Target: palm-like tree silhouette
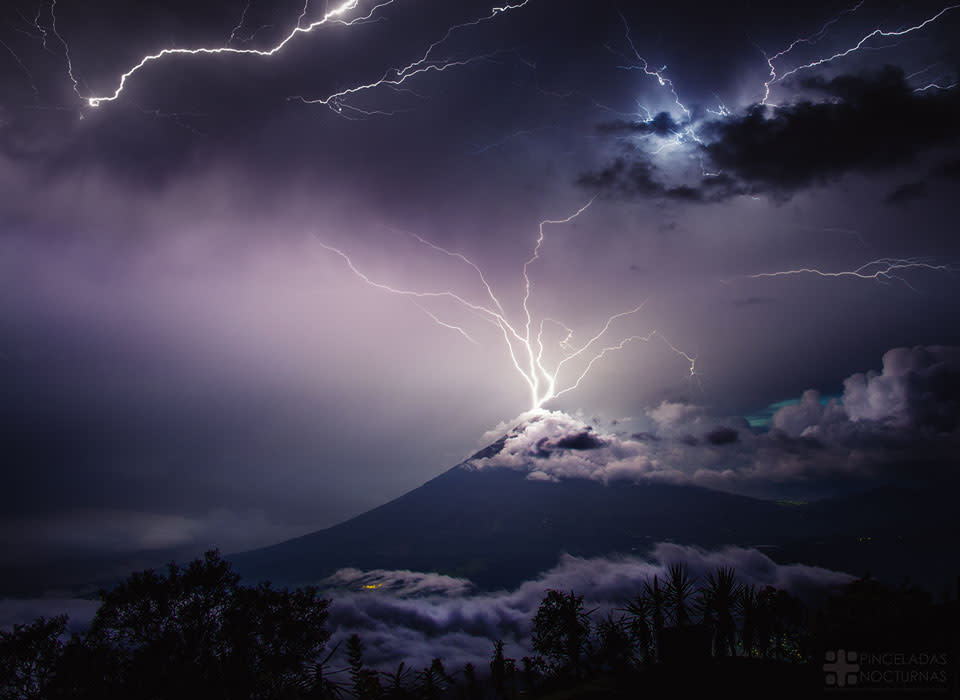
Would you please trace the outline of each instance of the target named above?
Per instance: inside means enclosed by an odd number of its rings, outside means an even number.
[[[742,585],[737,604],[737,608],[741,621],[741,640],[744,655],[752,657],[755,653],[755,648],[758,638],[761,613],[761,603],[757,589],[751,584]]]
[[[687,565],[676,563],[669,566],[666,587],[666,600],[673,617],[673,623],[678,626],[688,625],[691,621],[691,613],[695,604],[696,588],[696,579],[690,576]]]
[[[386,697],[394,700],[407,697],[409,694],[409,681],[410,671],[406,666],[405,662],[400,662],[395,672],[380,672],[384,677],[386,682],[385,693]]]
[[[646,599],[653,633],[653,641],[656,649],[655,656],[659,659],[661,634],[666,624],[667,608],[668,602],[666,589],[660,586],[659,576],[654,575],[652,583],[645,580],[643,595]]]
[[[736,627],[735,614],[741,594],[741,585],[736,581],[735,570],[731,567],[720,567],[708,575],[705,585],[700,588],[697,606],[703,617],[703,622],[711,628],[713,639],[714,653],[718,656],[735,655]]]
[[[646,663],[653,663],[653,637],[651,633],[650,620],[653,614],[654,605],[651,600],[651,596],[645,591],[641,591],[634,599],[629,601],[620,610],[627,614],[627,629],[641,659]],[[662,610],[661,612],[661,630],[662,628]]]

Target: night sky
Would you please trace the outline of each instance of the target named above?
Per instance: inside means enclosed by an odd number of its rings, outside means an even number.
[[[0,14],[0,410],[4,442],[0,487],[0,570],[57,572],[65,561],[131,562],[218,547],[227,552],[260,546],[334,524],[414,488],[487,444],[532,406],[531,390],[503,340],[513,330],[535,342],[542,325],[545,368],[580,350],[615,316],[603,336],[567,364],[557,382],[567,388],[606,347],[578,387],[541,405],[552,414],[526,437],[599,441],[575,463],[530,466],[540,477],[663,478],[767,497],[815,497],[875,482],[952,481],[960,422],[960,242],[957,232],[960,132],[960,6],[926,2],[674,3],[538,0],[499,5],[469,0],[314,2],[23,2],[6,3]],[[530,335],[526,336],[524,262],[528,264]],[[501,464],[525,460],[520,438]],[[529,374],[523,343],[513,339],[519,367]],[[164,49],[230,49],[168,54],[140,63]],[[399,295],[367,283],[440,296]]]

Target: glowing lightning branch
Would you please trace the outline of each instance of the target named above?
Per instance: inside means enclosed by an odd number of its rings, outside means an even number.
[[[918,24],[902,29],[888,31],[878,28],[865,35],[855,44],[847,49],[794,68],[777,77],[772,77],[767,84],[769,95],[769,85],[775,82],[779,82],[801,71],[814,68],[847,56],[860,50],[870,40],[876,37],[900,37],[923,29],[930,24],[937,21],[944,15],[953,10],[960,8],[960,4],[954,4],[946,7]],[[790,50],[788,49],[774,57],[781,56]],[[794,42],[791,48],[798,42]]]
[[[49,11],[51,21],[50,26],[50,30],[62,46],[67,69],[67,73],[72,85],[73,91],[79,98],[80,94],[78,80],[75,76],[69,46],[59,32],[56,25],[56,8],[57,0],[51,0]],[[46,35],[44,31],[44,47]]]
[[[27,78],[36,99],[39,99],[39,91],[34,81],[33,76],[27,67],[16,52],[6,43],[0,39],[0,47],[4,48],[9,53],[20,69]]]
[[[746,277],[755,279],[762,278],[791,276],[809,274],[827,278],[849,278],[882,282],[900,281],[912,290],[916,291],[905,279],[898,274],[905,271],[918,270],[953,272],[954,268],[948,265],[940,264],[935,264],[914,259],[901,259],[881,258],[867,263],[853,270],[831,272],[827,272],[814,268],[803,268],[774,272],[753,274]]]
[[[117,88],[110,94],[86,97],[89,107],[97,107],[106,102],[117,100],[131,77],[150,63],[174,55],[185,55],[189,56],[223,54],[269,57],[278,53],[299,34],[307,34],[327,24],[339,24],[347,26],[376,21],[375,14],[383,8],[393,4],[396,0],[382,0],[373,6],[364,14],[347,18],[358,6],[361,0],[346,0],[327,12],[318,20],[308,23],[304,22],[309,6],[307,0],[294,27],[281,41],[267,49],[242,48],[230,45],[236,39],[245,22],[251,3],[246,4],[237,25],[233,29],[225,46],[192,48],[168,48],[144,56],[134,65],[120,76]],[[341,90],[322,98],[307,98],[298,95],[288,98],[308,104],[322,104],[345,116],[389,115],[394,113],[380,110],[365,110],[345,103],[346,98],[360,92],[382,87],[404,90],[401,86],[415,76],[429,72],[440,72],[490,58],[489,55],[454,60],[438,61],[432,58],[432,53],[458,30],[490,21],[499,15],[525,6],[531,0],[522,0],[516,3],[493,7],[488,15],[450,27],[441,38],[431,43],[419,58],[402,67],[387,70],[380,79]]]
[[[815,33],[809,36],[796,39],[786,48],[771,56],[765,56],[769,69],[769,77],[764,86],[764,96],[760,104],[766,104],[770,94],[771,85],[778,80],[774,62],[778,59],[792,52],[794,48],[801,44],[813,45],[826,35],[827,30],[844,16],[856,12],[863,4],[865,0],[862,0],[854,6],[843,11],[836,17],[828,21]]]
[[[492,20],[501,14],[524,7],[531,0],[523,0],[515,4],[508,4],[492,8],[488,15],[452,26],[444,34],[441,38],[431,43],[419,58],[400,68],[392,68],[385,71],[380,78],[367,83],[353,86],[320,98],[308,98],[297,95],[288,99],[298,100],[306,104],[320,104],[330,108],[339,114],[346,116],[345,110],[367,116],[371,113],[345,103],[346,98],[362,92],[382,87],[397,89],[413,77],[430,72],[443,72],[451,68],[461,67],[478,61],[491,59],[491,54],[456,60],[445,60],[441,61],[430,59],[434,50],[449,39],[455,32],[463,28],[472,27]]]
[[[645,304],[609,317],[598,332],[581,347],[577,348],[572,343],[574,332],[568,325],[554,319],[541,319],[536,337],[532,334],[533,320],[529,305],[532,288],[528,267],[538,259],[544,241],[546,225],[569,223],[579,216],[592,204],[592,200],[568,217],[541,221],[533,252],[522,268],[524,287],[522,303],[524,321],[522,326],[515,326],[509,321],[502,305],[481,269],[464,255],[454,252],[414,235],[417,241],[431,249],[458,260],[475,271],[489,298],[491,305],[477,304],[452,291],[419,291],[395,287],[372,279],[358,268],[347,254],[337,248],[321,242],[323,248],[340,256],[359,279],[370,286],[396,295],[408,297],[438,325],[456,331],[470,342],[477,343],[463,328],[443,321],[420,304],[419,299],[446,298],[481,316],[500,329],[513,365],[529,389],[532,409],[540,408],[547,402],[578,387],[596,363],[609,353],[621,349],[634,340],[650,341],[654,336],[659,336],[672,351],[689,362],[690,376],[696,377],[695,358],[679,350],[655,330],[645,336],[629,336],[612,345],[598,348],[600,342],[616,320],[639,313]],[[544,358],[544,326],[548,322],[558,325],[567,335],[558,343],[565,356],[550,368]],[[587,364],[573,382],[558,390],[560,371],[570,362],[581,357],[587,360]]]
[[[345,15],[357,8],[360,0],[346,0],[327,12],[319,19],[308,24],[302,24],[308,7],[306,3],[296,25],[279,43],[268,49],[239,48],[230,46],[193,48],[167,48],[141,58],[139,62],[120,76],[119,83],[112,94],[88,97],[87,102],[90,107],[99,107],[102,103],[117,100],[123,91],[128,80],[136,73],[150,63],[172,55],[203,55],[222,54],[249,55],[269,57],[278,53],[299,34],[307,34],[327,24],[340,24],[348,26],[370,20],[378,10],[392,4],[395,0],[386,0],[375,5],[364,15],[344,20]]]
[[[651,69],[648,62],[639,52],[633,40],[629,24],[623,13],[617,8],[618,13],[624,26],[625,36],[628,43],[636,58],[639,63],[635,65],[624,67],[632,70],[637,69],[641,70],[647,75],[656,78],[660,86],[669,89],[674,98],[676,105],[681,109],[688,120],[692,117],[688,108],[681,102],[672,80],[662,75],[666,70],[666,65],[656,70]]]

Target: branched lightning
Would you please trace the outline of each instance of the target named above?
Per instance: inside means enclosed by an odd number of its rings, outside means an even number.
[[[414,234],[414,238],[423,245],[469,266],[477,274],[490,303],[476,303],[450,290],[421,291],[397,287],[374,280],[358,268],[348,254],[337,248],[321,241],[321,247],[341,257],[353,274],[369,286],[400,296],[408,297],[438,325],[456,331],[471,342],[477,343],[462,327],[443,321],[418,302],[422,300],[443,298],[451,300],[495,325],[501,332],[514,368],[520,374],[529,390],[532,409],[538,409],[548,402],[579,387],[595,364],[609,353],[622,349],[632,341],[648,342],[659,336],[669,349],[689,363],[690,376],[696,378],[696,358],[678,349],[656,330],[644,335],[631,335],[610,345],[601,346],[601,342],[616,321],[639,313],[646,304],[610,316],[596,333],[579,348],[572,343],[574,332],[566,323],[550,318],[543,318],[535,335],[533,315],[530,309],[532,286],[529,267],[538,259],[545,239],[545,226],[572,222],[591,206],[592,200],[568,216],[560,219],[548,219],[539,222],[538,235],[531,255],[522,265],[523,288],[522,302],[523,320],[521,324],[513,324],[481,268],[464,255],[444,248]],[[563,356],[552,364],[544,358],[545,347],[544,334],[546,322],[559,326],[567,334],[557,343]],[[578,375],[561,384],[561,371],[577,358],[587,361]]]
[[[247,55],[266,57],[274,56],[296,37],[301,34],[308,34],[325,25],[338,24],[349,26],[369,20],[382,8],[392,4],[396,0],[384,0],[373,6],[366,14],[348,19],[344,17],[358,7],[360,0],[346,0],[324,14],[321,18],[307,24],[302,23],[308,8],[308,2],[304,7],[294,28],[279,42],[269,49],[241,48],[229,46],[191,48],[166,48],[154,53],[143,56],[136,64],[121,75],[117,86],[113,93],[85,98],[89,107],[98,107],[104,103],[117,100],[123,91],[129,79],[148,64],[172,55],[186,55],[190,56],[222,54]]]
[[[771,71],[769,79],[765,84],[765,94],[761,104],[765,104],[769,96],[770,86],[774,83],[780,82],[801,71],[812,69],[848,56],[862,49],[869,48],[865,46],[870,40],[877,37],[892,38],[901,37],[920,30],[935,22],[949,12],[960,8],[960,4],[953,4],[943,8],[936,13],[917,24],[902,29],[888,30],[877,28],[864,35],[853,45],[843,50],[796,67],[778,76],[773,65],[773,61],[789,53],[797,44],[805,42],[810,43],[809,38],[796,40],[787,48],[771,57],[767,61]],[[814,37],[818,37],[830,26],[831,22],[824,26]],[[845,15],[855,10],[861,5],[845,11]]]
[[[0,41],[0,47],[4,48],[11,56],[22,72],[27,78],[36,99],[39,99],[40,93],[34,81],[33,75],[23,62],[20,57],[8,44],[1,40]]]
[[[826,278],[847,278],[876,281],[883,283],[897,281],[902,283],[915,292],[914,288],[900,273],[911,271],[927,271],[954,272],[955,268],[951,265],[934,263],[917,259],[905,259],[881,258],[864,264],[854,270],[826,271],[814,268],[802,268],[773,272],[751,274],[746,277],[754,279],[806,275],[815,275]]]
[[[483,60],[488,60],[496,54],[488,54],[454,60],[435,60],[431,58],[434,50],[444,43],[458,30],[479,25],[492,20],[501,14],[524,7],[531,0],[523,0],[519,2],[492,8],[489,14],[479,18],[454,25],[447,29],[443,36],[428,45],[425,51],[416,59],[404,66],[387,69],[380,78],[344,89],[319,98],[307,98],[300,95],[292,96],[288,99],[298,100],[306,104],[320,104],[328,107],[340,115],[347,116],[352,112],[366,116],[377,112],[367,112],[347,103],[346,99],[359,93],[383,87],[398,89],[415,76],[431,72],[443,72],[449,69],[468,65]]]
[[[304,22],[310,5],[307,0],[293,28],[278,42],[268,49],[244,48],[231,45],[237,39],[252,3],[247,2],[225,45],[216,47],[180,48],[166,48],[145,56],[120,76],[116,87],[112,93],[85,97],[88,106],[96,107],[119,98],[131,77],[149,64],[173,55],[190,56],[224,54],[270,57],[278,53],[298,35],[310,33],[327,24],[350,26],[379,20],[377,13],[397,0],[380,0],[364,13],[350,16],[358,7],[360,0],[345,0],[313,22]],[[404,90],[401,86],[411,78],[427,72],[440,72],[491,58],[490,54],[454,60],[436,60],[432,58],[434,51],[460,29],[475,26],[493,19],[499,15],[525,6],[530,0],[495,7],[485,16],[451,26],[442,37],[431,43],[419,57],[405,66],[388,69],[380,79],[346,88],[325,97],[313,98],[296,95],[287,98],[309,104],[322,104],[345,116],[392,115],[393,111],[363,109],[346,103],[347,98],[361,92],[382,87]],[[75,91],[80,92],[74,79]],[[72,65],[69,73],[73,80]],[[249,41],[252,36],[242,41]]]
[[[816,43],[826,35],[828,29],[846,15],[854,13],[864,4],[864,0],[860,0],[855,6],[847,9],[828,21],[814,34],[796,39],[784,49],[771,56],[764,55],[770,72],[768,79],[764,84],[764,95],[760,104],[765,104],[769,98],[771,86],[778,78],[774,62],[778,59],[790,53],[800,44],[812,45]]]

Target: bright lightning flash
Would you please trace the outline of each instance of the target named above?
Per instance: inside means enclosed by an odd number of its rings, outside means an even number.
[[[545,237],[545,226],[570,223],[592,205],[592,200],[567,218],[542,220],[531,257],[521,266],[524,289],[522,300],[523,322],[518,324],[509,320],[503,306],[479,266],[461,254],[447,250],[418,236],[413,236],[425,246],[459,260],[476,272],[487,294],[488,302],[475,303],[452,291],[419,291],[395,287],[372,279],[358,268],[347,254],[336,247],[320,242],[323,248],[341,257],[360,280],[372,287],[397,295],[419,300],[445,298],[455,302],[469,311],[480,315],[501,331],[514,368],[522,377],[529,391],[532,410],[540,409],[548,402],[579,387],[595,364],[610,352],[620,350],[633,341],[649,342],[658,336],[669,349],[689,363],[689,376],[697,379],[696,358],[678,349],[656,330],[643,335],[628,336],[605,346],[602,341],[616,320],[639,313],[646,303],[608,317],[599,331],[579,348],[572,343],[574,331],[561,321],[545,318],[536,325],[529,305],[532,289],[529,267],[538,259]],[[557,325],[567,333],[558,344],[563,356],[558,362],[552,364],[545,360],[544,326],[548,322]],[[477,342],[460,327],[440,320],[437,316],[416,303],[432,320],[443,327],[457,331],[471,342]],[[584,363],[579,373],[571,372],[570,363],[578,359]],[[539,330],[534,335],[534,328],[538,324]]]
[[[117,86],[112,93],[85,98],[88,106],[95,108],[119,98],[131,77],[149,64],[173,55],[192,56],[223,54],[271,57],[278,53],[298,35],[310,33],[328,24],[337,24],[348,26],[376,21],[378,11],[392,4],[397,0],[381,0],[364,13],[350,16],[358,7],[360,0],[346,0],[328,11],[318,20],[308,23],[303,23],[310,4],[307,0],[294,28],[280,41],[268,49],[243,48],[230,45],[243,25],[249,7],[248,3],[225,46],[192,48],[166,48],[145,56],[120,76]],[[346,100],[357,93],[382,87],[398,90],[407,90],[402,85],[412,78],[423,73],[441,72],[491,58],[487,55],[450,60],[437,60],[432,57],[435,50],[459,30],[489,21],[504,13],[524,7],[531,0],[521,0],[517,3],[493,7],[487,15],[449,27],[442,37],[430,44],[420,57],[405,66],[389,69],[377,80],[346,88],[322,98],[309,98],[294,96],[288,99],[299,100],[307,104],[323,104],[342,116],[358,115],[369,116],[376,114],[387,115],[393,112],[365,110],[348,104]],[[76,92],[77,85],[67,53],[70,76]]]
[[[97,107],[104,103],[117,100],[123,91],[129,79],[148,64],[173,55],[187,55],[191,56],[221,54],[249,55],[269,57],[278,53],[299,34],[308,34],[325,25],[335,23],[348,26],[370,20],[380,8],[393,4],[394,0],[387,0],[375,5],[364,15],[347,19],[343,17],[358,7],[360,0],[347,0],[327,11],[320,19],[304,25],[302,21],[307,9],[305,5],[296,25],[279,43],[268,49],[240,48],[229,46],[192,48],[166,48],[154,53],[143,56],[140,61],[120,76],[119,82],[113,93],[104,95],[87,97],[87,104],[91,107]]]

